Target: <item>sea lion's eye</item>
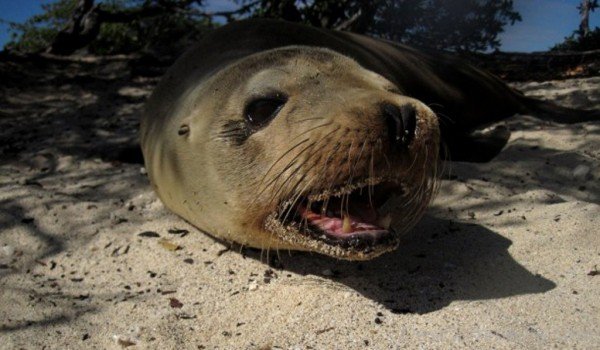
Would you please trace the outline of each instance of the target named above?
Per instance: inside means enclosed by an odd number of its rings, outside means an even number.
[[[254,129],[258,129],[263,127],[277,115],[286,102],[285,98],[277,96],[277,97],[260,98],[252,101],[245,107],[245,117],[250,126]]]

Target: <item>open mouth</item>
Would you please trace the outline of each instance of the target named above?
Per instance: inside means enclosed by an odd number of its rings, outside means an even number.
[[[282,205],[277,217],[281,224],[289,230],[295,231],[308,238],[320,241],[328,245],[338,247],[344,250],[368,254],[385,251],[395,248],[398,242],[396,233],[391,227],[392,219],[390,207],[391,198],[405,193],[400,183],[394,181],[368,180],[362,182],[308,195]]]

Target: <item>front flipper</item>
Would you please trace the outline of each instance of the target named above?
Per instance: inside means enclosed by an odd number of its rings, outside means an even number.
[[[463,133],[455,130],[450,130],[442,134],[444,145],[441,151],[443,159],[452,161],[473,162],[479,163],[488,162],[498,155],[507,143],[510,137],[510,130],[505,126],[498,126],[493,129],[485,132],[474,132],[470,134]]]

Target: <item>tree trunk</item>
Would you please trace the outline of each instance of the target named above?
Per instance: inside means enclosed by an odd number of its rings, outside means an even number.
[[[78,4],[73,13],[72,19],[66,27],[58,33],[51,45],[46,51],[49,53],[60,55],[68,55],[88,45],[96,38],[99,33],[102,23],[126,23],[138,19],[159,16],[175,12],[175,11],[188,8],[194,2],[199,3],[199,0],[181,0],[174,2],[159,0],[155,2],[146,2],[138,7],[131,8],[120,11],[107,11],[102,9],[100,4],[94,4],[94,0],[79,0]],[[204,14],[208,17],[217,15],[222,16],[235,13],[236,11],[211,14]]]
[[[62,55],[68,55],[83,47],[96,37],[99,31],[100,23],[96,10],[98,9],[94,4],[94,0],[80,0],[73,13],[72,19],[65,29],[61,30],[57,35],[51,45],[46,51],[50,53]]]
[[[589,24],[589,15],[593,8],[592,4],[592,0],[582,0],[580,6],[579,5],[579,10],[581,18],[579,29],[579,36],[584,37],[588,35],[590,31]]]

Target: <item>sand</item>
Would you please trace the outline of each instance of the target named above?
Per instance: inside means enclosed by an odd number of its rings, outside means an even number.
[[[88,63],[4,63],[0,70],[8,82],[0,97],[0,349],[410,349],[489,348],[500,349],[599,348],[600,336],[600,122],[565,125],[546,123],[527,116],[516,116],[505,122],[513,131],[509,144],[498,157],[488,164],[451,163],[438,196],[424,218],[396,251],[368,262],[345,262],[313,254],[284,252],[265,254],[252,250],[230,250],[167,211],[150,188],[141,164],[127,162],[124,152],[136,142],[137,114],[158,78],[132,74],[128,60]],[[583,79],[515,84],[528,94],[570,106],[600,108],[600,77]]]

